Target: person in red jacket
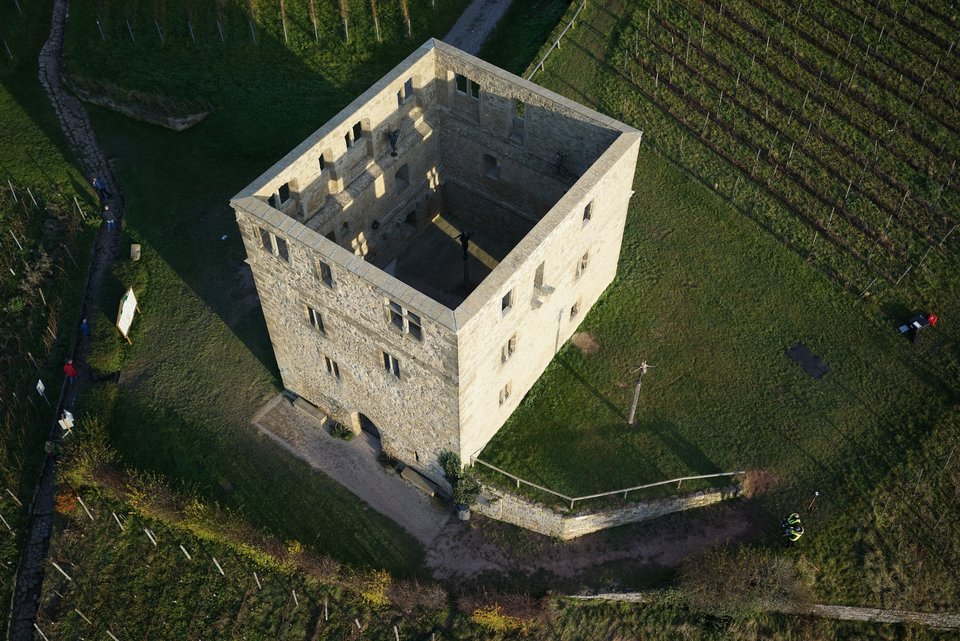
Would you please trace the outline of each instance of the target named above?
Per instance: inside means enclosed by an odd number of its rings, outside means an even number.
[[[73,359],[68,359],[65,364],[63,368],[65,374],[66,374],[68,383],[72,383],[78,375],[78,371],[73,363]]]

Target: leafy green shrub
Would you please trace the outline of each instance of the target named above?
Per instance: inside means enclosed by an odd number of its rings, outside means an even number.
[[[351,440],[355,436],[354,432],[341,423],[339,422],[333,422],[330,427],[330,432],[332,436],[347,441]]]
[[[444,451],[437,457],[445,476],[452,486],[452,498],[457,505],[474,505],[480,493],[480,485],[478,481],[464,471],[460,458],[456,453],[449,451]]]

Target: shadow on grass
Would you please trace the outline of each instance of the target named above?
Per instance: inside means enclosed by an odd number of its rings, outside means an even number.
[[[571,363],[563,356],[558,354],[555,358],[556,362],[574,378],[617,417],[621,419],[625,422],[627,417],[625,413],[612,401],[601,393],[598,388],[591,383],[588,379],[575,369]]]

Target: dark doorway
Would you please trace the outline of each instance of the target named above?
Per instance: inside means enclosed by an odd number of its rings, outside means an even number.
[[[374,437],[380,440],[381,436],[380,433],[375,424],[364,414],[360,413],[359,416],[361,430]]]

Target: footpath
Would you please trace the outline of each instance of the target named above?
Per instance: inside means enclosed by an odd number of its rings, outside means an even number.
[[[92,125],[82,103],[62,87],[61,70],[64,35],[69,6],[67,0],[55,0],[50,34],[39,55],[39,79],[53,107],[72,152],[79,161],[81,169],[88,177],[97,176],[105,184],[108,194],[107,203],[117,223],[112,231],[102,227],[98,232],[84,290],[81,316],[67,325],[75,328],[70,352],[75,361],[81,364],[79,382],[89,376],[81,357],[86,351],[86,338],[79,333],[80,318],[93,316],[92,312],[103,276],[114,260],[119,242],[119,230],[123,209],[123,200],[105,155],[97,142]],[[34,622],[38,607],[45,570],[45,563],[54,516],[56,460],[54,456],[45,456],[40,481],[30,504],[27,541],[18,565],[8,635],[9,641],[30,641],[34,635]],[[60,429],[57,421],[63,410],[72,408],[77,383],[68,386],[65,380],[52,418],[49,440],[58,441]]]

